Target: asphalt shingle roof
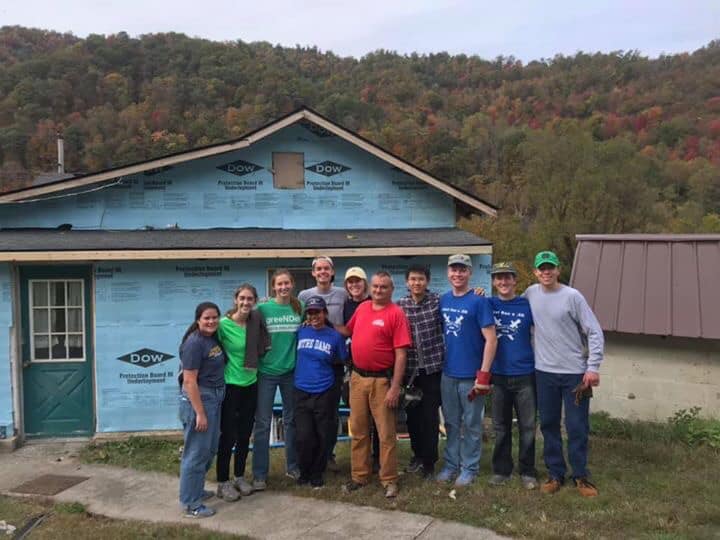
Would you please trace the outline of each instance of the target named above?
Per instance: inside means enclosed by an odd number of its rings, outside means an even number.
[[[468,232],[453,228],[433,228],[429,229],[325,230],[229,229],[113,231],[84,230],[8,229],[0,230],[0,251],[62,251],[117,250],[250,249],[294,249],[412,247],[491,245],[490,241],[478,237]]]

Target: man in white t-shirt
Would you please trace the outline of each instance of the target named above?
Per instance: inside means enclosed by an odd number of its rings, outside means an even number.
[[[343,314],[343,306],[347,296],[346,289],[332,285],[335,275],[335,271],[332,259],[328,256],[319,256],[312,261],[312,275],[316,282],[316,286],[299,292],[298,298],[304,303],[312,296],[318,296],[324,299],[327,306],[328,318],[334,326],[344,325]]]
[[[343,309],[347,294],[344,288],[333,286],[335,271],[333,261],[329,256],[318,256],[312,262],[312,275],[316,282],[316,286],[299,292],[298,298],[304,303],[312,296],[319,296],[325,301],[327,308],[328,320],[336,327],[344,324]],[[335,419],[332,424],[334,428],[328,436],[328,457],[327,470],[337,473],[338,469],[335,459],[334,450],[337,440],[337,428],[339,421],[337,410],[340,401],[342,384],[344,376],[343,365],[335,366],[335,384],[333,388],[333,398],[335,402]]]

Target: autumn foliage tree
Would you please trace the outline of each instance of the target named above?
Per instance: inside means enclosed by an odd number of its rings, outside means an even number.
[[[553,246],[570,263],[577,232],[720,232],[720,40],[693,52],[650,59],[635,51],[584,53],[523,63],[510,56],[488,60],[461,54],[400,55],[381,49],[358,60],[308,47],[287,48],[264,43],[214,42],[169,32],[132,38],[126,34],[77,36],[14,26],[0,28],[0,191],[27,185],[39,173],[55,170],[55,133],[64,133],[67,169],[82,174],[235,138],[305,104],[460,188],[470,191],[500,207],[500,218],[464,223],[495,242],[497,255],[526,261],[533,250]]]

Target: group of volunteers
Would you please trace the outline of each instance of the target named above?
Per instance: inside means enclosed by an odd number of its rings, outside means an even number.
[[[589,398],[598,383],[604,336],[597,320],[580,292],[559,282],[560,262],[554,252],[542,251],[535,256],[534,273],[538,282],[517,296],[517,271],[511,263],[496,263],[490,273],[497,296],[489,298],[470,286],[472,259],[463,253],[450,256],[446,267],[450,290],[441,295],[429,290],[430,269],[411,265],[405,275],[408,294],[394,304],[392,275],[380,270],[369,279],[361,267],[348,268],[343,287],[334,286],[335,269],[331,257],[319,256],[311,264],[316,286],[294,295],[294,278],[286,268],[275,271],[270,282],[272,297],[258,304],[257,290],[247,282],[236,289],[232,308],[223,316],[214,303],[200,303],[180,346],[180,419],[185,433],[180,478],[180,502],[187,517],[209,517],[216,512],[203,503],[214,495],[228,502],[267,488],[271,423],[277,390],[281,395],[286,474],[299,484],[322,488],[326,470],[338,470],[334,459],[341,395],[350,409],[351,477],[342,489],[353,492],[366,486],[375,470],[387,498],[397,497],[399,472],[396,443],[397,408],[405,407],[412,457],[404,471],[460,487],[471,485],[478,475],[482,444],[485,397],[490,391],[495,438],[490,485],[507,483],[513,474],[512,427],[515,415],[519,432],[518,472],[524,489],[538,488],[535,460],[536,419],[539,414],[548,478],[539,489],[552,494],[563,486],[567,472],[561,433],[563,410],[572,480],[582,496],[598,495],[587,470]],[[436,474],[441,409],[446,440],[441,470]],[[217,456],[217,492],[204,490],[205,477]],[[244,477],[251,434],[253,438],[252,481]]]

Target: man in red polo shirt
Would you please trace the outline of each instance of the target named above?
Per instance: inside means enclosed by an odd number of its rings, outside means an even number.
[[[353,362],[353,370],[350,383],[350,429],[352,433],[351,452],[351,481],[346,484],[345,490],[353,491],[367,484],[371,473],[371,443],[369,435],[369,417],[371,413],[377,427],[380,443],[380,466],[379,477],[387,498],[396,497],[398,492],[398,469],[396,449],[396,414],[406,363],[406,350],[412,343],[408,321],[402,309],[392,302],[393,282],[389,273],[381,271],[376,273],[371,279],[371,301],[360,304],[346,328],[353,337],[351,346]]]

